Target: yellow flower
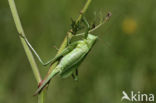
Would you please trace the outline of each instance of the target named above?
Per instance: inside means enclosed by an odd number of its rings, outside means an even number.
[[[137,24],[136,20],[135,20],[132,18],[125,18],[122,23],[122,28],[123,32],[127,34],[131,34],[135,33],[135,32],[137,28]]]

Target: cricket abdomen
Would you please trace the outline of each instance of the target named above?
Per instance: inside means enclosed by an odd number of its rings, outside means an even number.
[[[58,66],[61,66],[62,68],[62,72],[66,71],[67,69],[72,67],[73,66],[77,64],[79,59],[86,54],[87,54],[88,50],[89,50],[87,45],[85,44],[84,46],[84,43],[81,47],[80,45],[82,44],[79,45],[73,50],[61,59],[61,60]]]

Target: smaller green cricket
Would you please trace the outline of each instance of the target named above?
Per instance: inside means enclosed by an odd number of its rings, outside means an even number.
[[[59,62],[55,69],[50,73],[40,82],[37,91],[33,94],[35,95],[39,94],[43,89],[55,75],[59,74],[62,78],[66,78],[72,75],[75,80],[77,80],[78,70],[79,65],[81,64],[89,52],[93,47],[96,42],[98,37],[94,35],[89,33],[90,27],[86,19],[83,19],[83,21],[87,26],[87,31],[84,33],[81,34],[84,35],[84,39],[73,42],[67,45],[67,47],[58,55],[52,59],[45,63],[43,62],[37,53],[33,48],[27,39],[28,38],[23,37],[27,44],[37,57],[42,64],[44,65],[48,65],[49,63],[53,64],[54,62],[59,61]],[[104,21],[106,21],[110,18],[111,14],[112,13],[108,13]],[[96,29],[96,28],[97,27],[93,28]]]

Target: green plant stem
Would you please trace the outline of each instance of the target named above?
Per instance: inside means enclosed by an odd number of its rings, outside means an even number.
[[[33,74],[34,72],[35,79],[36,79],[38,83],[42,80],[37,66],[31,51],[25,41],[21,36],[19,36],[24,49],[30,64],[32,68]],[[14,0],[8,0],[12,15],[16,26],[17,30],[19,34],[20,35],[25,36],[25,34],[21,24],[20,20],[16,7]],[[38,102],[39,103],[44,103],[44,93],[43,92],[39,95]]]
[[[72,34],[69,30],[69,32],[67,32],[67,34],[62,43],[56,55],[59,55],[67,45],[68,41],[68,38],[72,38]],[[92,0],[87,0],[87,1],[83,8],[80,12],[80,14],[76,21],[76,25],[79,21],[81,21],[83,13],[84,14],[85,13],[89,6]],[[53,65],[51,65],[47,75],[49,75],[49,72],[50,74],[52,70],[57,66],[58,62],[57,60]]]
[[[81,20],[82,16],[87,10],[92,0],[87,0],[87,1],[83,8],[80,12],[80,14],[77,20],[76,19],[76,23],[77,23]]]

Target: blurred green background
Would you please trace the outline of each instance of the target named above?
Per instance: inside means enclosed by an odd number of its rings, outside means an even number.
[[[95,34],[99,34],[99,40],[86,59],[79,68],[79,82],[74,81],[71,77],[67,79],[60,79],[58,76],[52,80],[48,89],[47,98],[47,103],[121,103],[122,91],[126,91],[129,95],[131,91],[145,93],[152,93],[156,95],[156,19],[156,0],[93,0],[86,14],[89,22],[92,22],[95,16],[94,14],[102,11],[106,14],[107,11],[111,11],[113,15],[109,22],[93,33]],[[53,46],[59,47],[66,33],[70,28],[71,21],[70,18],[76,19],[86,0],[15,0],[22,23],[27,37],[31,43],[45,61],[56,54],[57,50]],[[7,0],[0,0],[0,103],[36,103],[38,98],[32,96],[37,88],[37,84],[26,56],[18,36],[18,34],[14,24]],[[43,78],[48,71],[48,67],[42,67],[39,63],[37,59],[38,64]]]

